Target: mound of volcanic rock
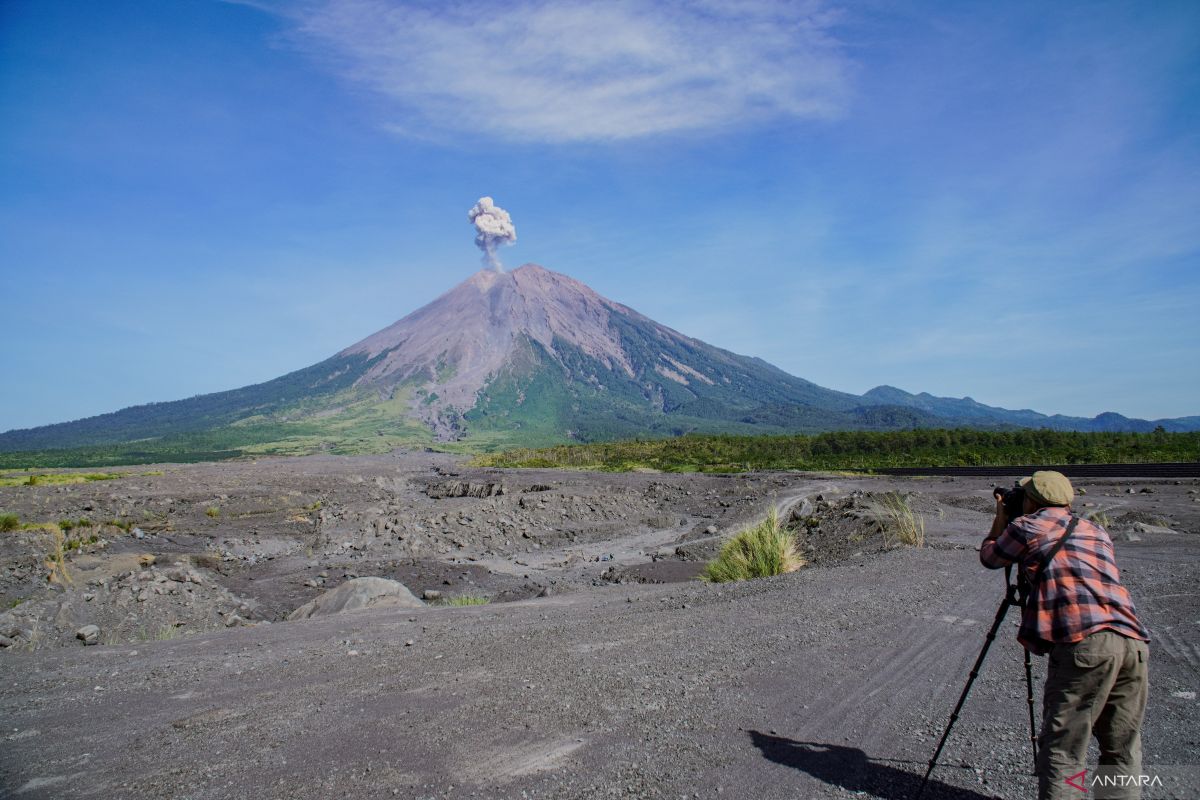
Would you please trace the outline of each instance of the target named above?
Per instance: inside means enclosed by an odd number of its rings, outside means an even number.
[[[406,608],[424,607],[424,603],[416,597],[400,582],[377,577],[359,577],[347,581],[298,608],[286,618],[290,621],[300,620],[366,608],[395,607]]]

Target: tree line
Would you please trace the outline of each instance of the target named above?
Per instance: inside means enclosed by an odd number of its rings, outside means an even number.
[[[1079,432],[1033,429],[990,431],[971,429],[920,429],[897,431],[840,431],[809,435],[754,436],[693,434],[667,439],[641,439],[529,449],[524,448],[478,457],[477,464],[501,467],[571,467],[621,471],[645,467],[669,471],[734,471],[775,469],[822,470],[836,469],[865,470],[894,467],[983,466],[1042,464],[1200,462],[1200,432],[1169,433],[1160,429],[1151,433]]]

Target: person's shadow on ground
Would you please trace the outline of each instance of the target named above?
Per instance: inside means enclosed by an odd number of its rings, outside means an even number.
[[[748,731],[753,743],[767,759],[779,764],[803,771],[823,782],[840,786],[849,791],[862,792],[889,800],[913,800],[921,784],[924,768],[915,774],[871,759],[861,749],[813,742],[804,742],[756,731]],[[923,796],[923,800],[993,800],[991,796],[945,784],[931,777]]]

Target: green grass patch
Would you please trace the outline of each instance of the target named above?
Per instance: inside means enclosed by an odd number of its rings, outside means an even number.
[[[445,598],[441,600],[442,604],[448,606],[473,606],[489,604],[490,598],[480,595],[464,594]]]
[[[0,515],[0,532],[10,532],[20,529],[21,523],[19,516],[11,513],[4,513]]]
[[[738,533],[723,546],[718,556],[706,566],[700,577],[703,581],[716,583],[747,580],[783,574],[797,570],[804,564],[803,558],[798,554],[794,535],[781,524],[776,511],[773,507],[766,519],[754,526]]]
[[[139,628],[133,638],[137,641],[145,642],[154,641],[164,641],[176,639],[186,635],[182,628],[173,624],[165,624],[152,629],[144,627]]]
[[[26,531],[42,531],[53,534],[60,534],[61,530],[56,522],[26,522],[21,524],[19,530]]]
[[[112,480],[125,477],[124,473],[39,473],[26,475],[10,474],[0,476],[0,486],[39,485],[60,485],[77,484],[96,481]]]

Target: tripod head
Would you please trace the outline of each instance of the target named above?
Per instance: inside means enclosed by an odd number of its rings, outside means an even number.
[[[1004,604],[1023,608],[1028,604],[1031,587],[1022,573],[1018,570],[1016,582],[1012,580],[1013,565],[1005,566],[1005,595]]]

